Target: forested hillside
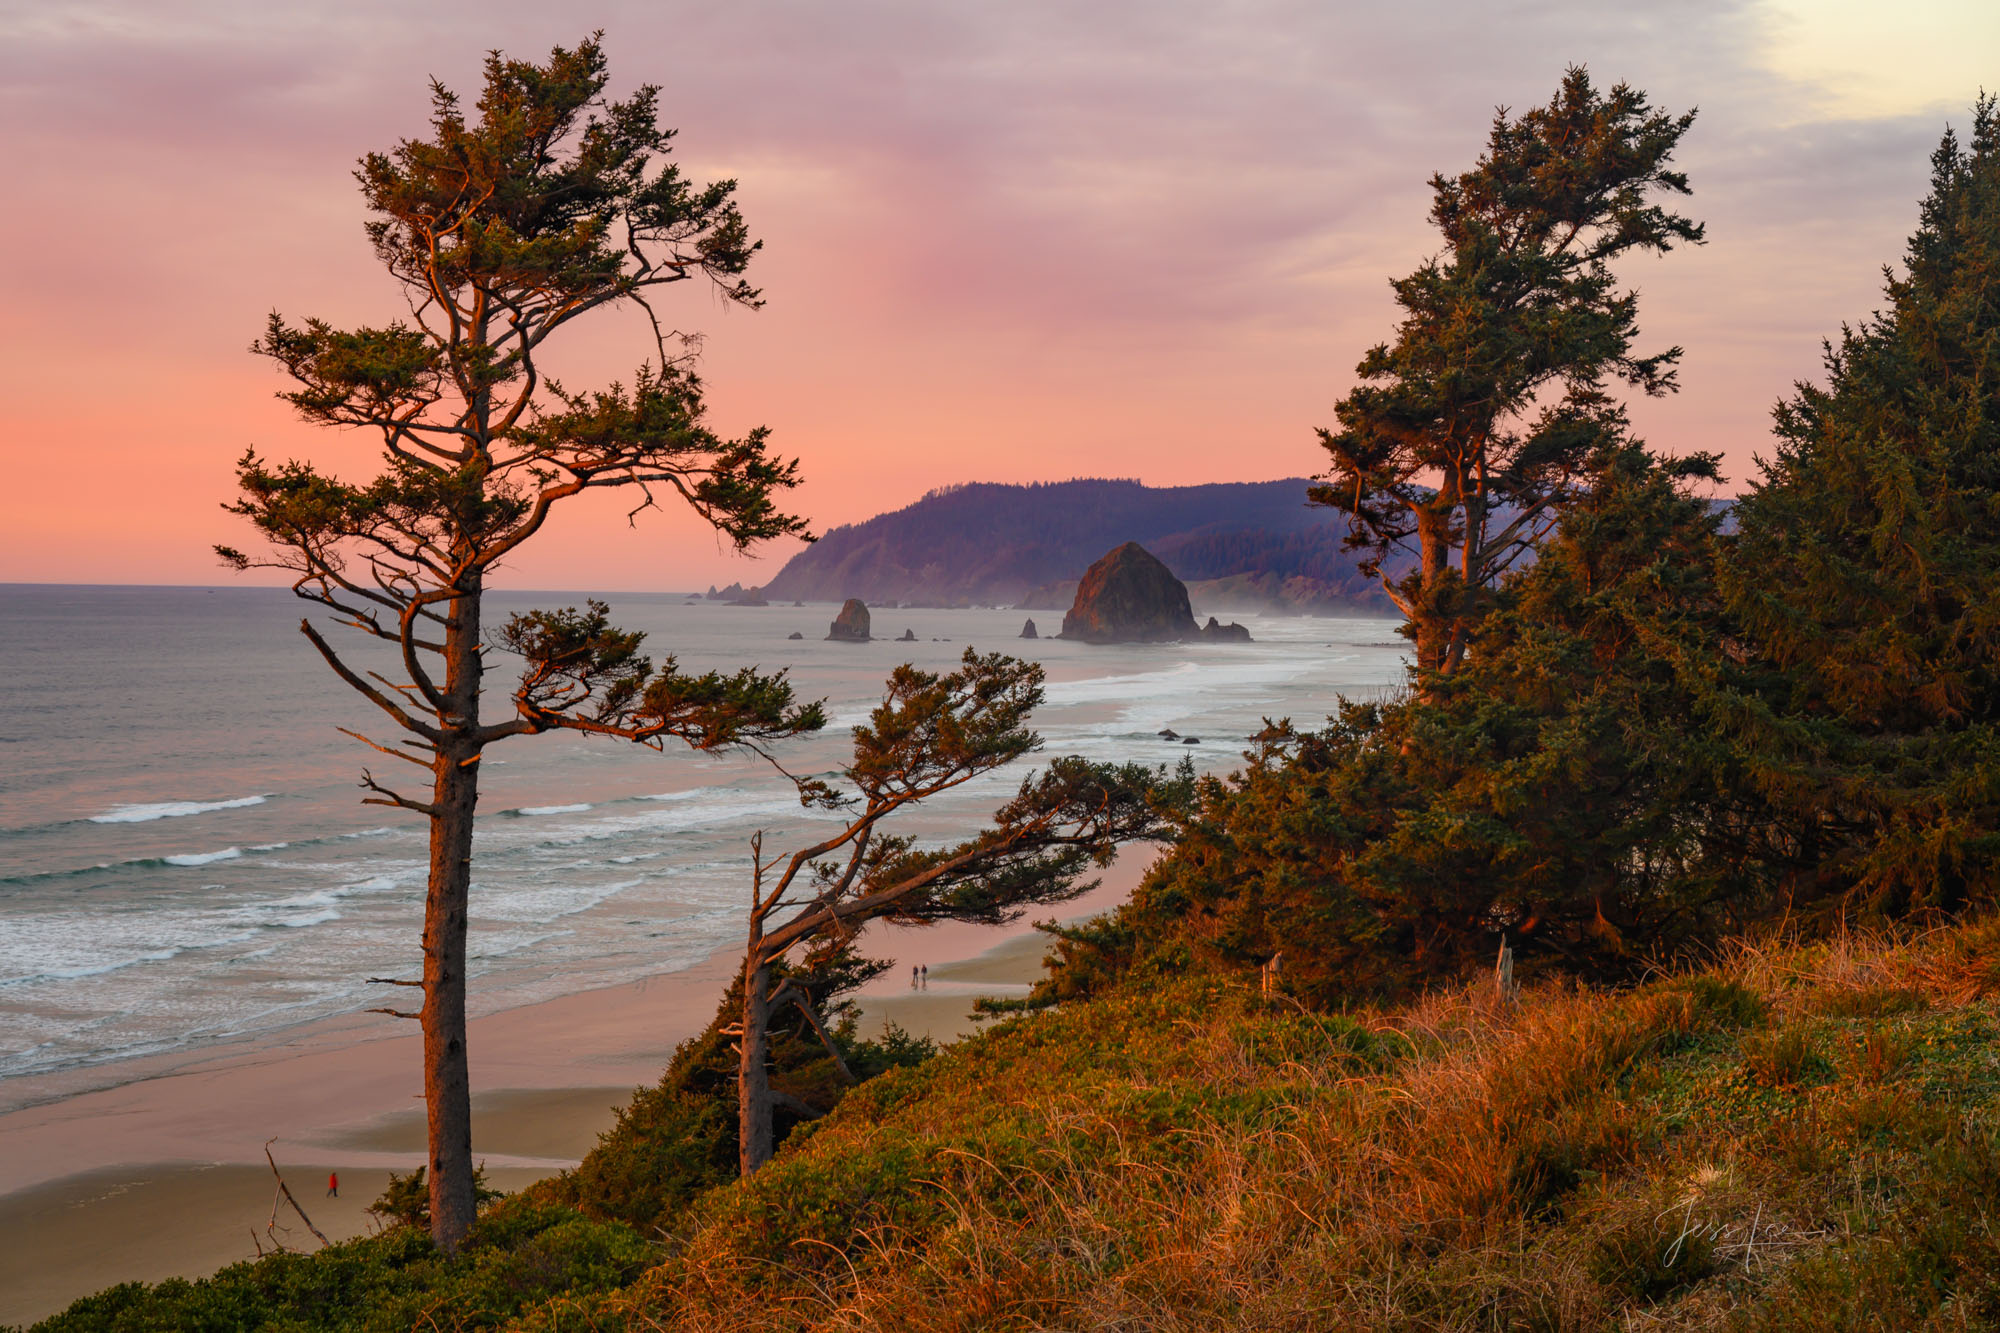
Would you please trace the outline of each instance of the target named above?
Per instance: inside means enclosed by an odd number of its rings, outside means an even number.
[[[769,598],[913,603],[918,605],[1019,604],[1036,590],[1073,581],[1097,558],[1124,541],[1139,541],[1191,585],[1215,582],[1223,586],[1190,589],[1216,606],[1279,606],[1300,610],[1388,610],[1387,600],[1341,548],[1343,527],[1336,517],[1307,506],[1305,478],[1262,482],[1157,488],[1129,480],[1086,479],[1028,485],[977,483],[938,489],[910,506],[857,524],[835,528],[789,562],[763,590]]]

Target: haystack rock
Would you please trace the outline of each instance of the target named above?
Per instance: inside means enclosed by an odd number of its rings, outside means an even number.
[[[1038,635],[1035,623],[1030,617],[1025,623],[1019,637],[1023,639],[1038,639]]]
[[[1167,642],[1196,638],[1199,632],[1191,611],[1187,590],[1163,563],[1135,542],[1126,542],[1093,564],[1079,583],[1074,602],[1064,619],[1060,638],[1092,643]]]
[[[1216,618],[1211,616],[1206,624],[1200,631],[1200,638],[1205,641],[1224,642],[1252,642],[1248,629],[1235,621],[1226,625],[1219,624]]]
[[[871,640],[869,609],[859,598],[849,598],[831,624],[827,639],[831,641],[854,642],[866,642]]]

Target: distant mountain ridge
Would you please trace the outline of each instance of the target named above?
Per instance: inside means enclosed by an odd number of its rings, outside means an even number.
[[[761,591],[766,598],[836,601],[855,596],[875,605],[1023,605],[1033,609],[1066,609],[1075,580],[1098,558],[1125,541],[1137,541],[1168,566],[1201,605],[1275,611],[1386,611],[1389,605],[1376,584],[1356,570],[1357,556],[1340,550],[1343,527],[1334,514],[1306,505],[1306,478],[1154,488],[1132,480],[1086,479],[1026,485],[971,483],[937,489],[907,507],[833,530],[789,561]]]

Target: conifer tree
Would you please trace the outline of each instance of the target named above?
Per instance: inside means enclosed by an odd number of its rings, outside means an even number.
[[[1498,112],[1485,153],[1471,172],[1433,179],[1432,217],[1445,249],[1392,287],[1403,314],[1394,343],[1372,347],[1356,368],[1361,381],[1335,408],[1340,429],[1318,432],[1333,464],[1309,498],[1347,515],[1349,548],[1368,552],[1365,565],[1408,619],[1421,681],[1460,664],[1495,583],[1548,531],[1558,502],[1581,480],[1593,453],[1618,439],[1623,417],[1608,387],[1615,380],[1654,396],[1674,389],[1679,347],[1637,356],[1637,295],[1618,288],[1612,263],[1633,251],[1659,253],[1703,239],[1703,226],[1654,202],[1658,194],[1689,194],[1686,176],[1668,166],[1693,117],[1655,111],[1643,93],[1621,84],[1600,95],[1582,68],[1570,68],[1554,100],[1517,117]],[[1392,556],[1414,557],[1400,574]]]
[[[1768,785],[1781,801],[1816,870],[1797,886],[1802,897],[1860,893],[1875,909],[1952,908],[2000,889],[2000,405],[2000,117],[1988,96],[1975,105],[1969,142],[1947,131],[1931,160],[1931,179],[1900,277],[1885,270],[1886,307],[1825,346],[1825,385],[1801,384],[1776,409],[1777,448],[1739,509],[1740,535],[1723,577],[1732,609],[1759,651],[1783,674],[1782,683],[1743,715],[1770,756]]]
[[[1163,770],[1061,757],[1027,780],[982,830],[951,846],[925,848],[907,835],[887,831],[899,814],[1023,757],[1041,744],[1027,721],[1044,696],[1041,664],[967,649],[958,670],[938,675],[903,664],[891,674],[881,703],[854,733],[853,757],[838,770],[847,790],[821,784],[812,793],[819,803],[842,814],[838,825],[788,855],[766,857],[761,833],[754,841],[752,908],[738,994],[740,1169],[747,1176],[768,1160],[775,1146],[774,1111],[785,1097],[771,1086],[768,1032],[775,1014],[796,1004],[833,1053],[834,1046],[813,1010],[812,988],[793,977],[787,954],[840,952],[869,921],[885,919],[905,924],[950,920],[1000,924],[1033,906],[1061,902],[1089,889],[1084,874],[1107,863],[1122,843],[1166,838],[1169,815],[1192,791],[1192,764],[1171,779]]]
[[[489,641],[481,607],[490,571],[539,533],[560,503],[608,487],[627,493],[633,515],[675,496],[738,548],[805,529],[777,501],[798,480],[796,464],[771,455],[763,428],[730,440],[708,429],[690,340],[669,333],[655,306],[664,288],[696,283],[741,306],[760,303],[744,275],[756,249],[733,199],[733,181],[696,187],[667,159],[672,132],[658,126],[656,88],[608,101],[605,57],[596,36],[539,64],[490,55],[474,118],[451,91],[434,84],[430,135],[363,158],[356,174],[371,214],[365,232],[408,307],[408,317],[353,330],[273,316],[257,347],[293,381],[283,396],[308,424],[364,431],[380,439],[383,470],[370,481],[345,482],[305,460],[273,465],[251,452],[237,469],[242,498],[231,507],[269,541],[266,553],[216,548],[230,565],[285,570],[297,595],[331,611],[359,644],[383,645],[365,658],[340,652],[309,618],[299,627],[341,681],[371,702],[403,736],[357,740],[422,771],[427,793],[409,794],[364,772],[365,802],[410,811],[430,821],[422,979],[397,981],[422,993],[417,1019],[423,1027],[432,1236],[449,1251],[467,1234],[475,1208],[466,1041],[466,937],[479,766],[488,746],[509,738],[567,729],[660,747],[675,739],[703,749],[758,744],[821,725],[819,709],[797,705],[782,674],[681,672],[670,656],[655,670],[637,635],[614,627],[603,604],[516,616]],[[628,383],[577,393],[550,379],[546,357],[562,332],[584,317],[625,307],[651,316],[651,355]],[[526,664],[503,716],[483,713],[488,647],[517,652]]]
[[[1062,932],[1049,998],[1094,986],[1104,973],[1178,950],[1239,967],[1283,953],[1286,985],[1320,1003],[1426,983],[1490,962],[1503,934],[1528,970],[1549,965],[1613,980],[1751,919],[1769,903],[1764,808],[1743,790],[1729,736],[1702,712],[1732,673],[1719,651],[1727,630],[1714,580],[1714,540],[1721,518],[1692,488],[1714,477],[1713,456],[1658,461],[1630,441],[1597,455],[1587,482],[1566,499],[1535,564],[1502,581],[1477,652],[1427,692],[1384,704],[1350,704],[1321,732],[1269,727],[1240,775],[1201,782],[1197,813],[1114,920]]]

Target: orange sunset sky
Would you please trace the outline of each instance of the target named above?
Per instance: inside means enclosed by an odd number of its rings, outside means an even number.
[[[745,216],[767,246],[751,274],[769,298],[764,311],[725,310],[705,292],[676,291],[681,326],[703,330],[714,420],[730,432],[764,422],[808,477],[795,503],[823,529],[900,506],[942,483],[1124,475],[1163,485],[1310,474],[1322,458],[1313,441],[1364,348],[1392,329],[1388,282],[1431,252],[1426,177],[1472,164],[1495,106],[1545,101],[1569,62],[1701,115],[1681,155],[1710,244],[1625,269],[1642,291],[1642,348],[1685,344],[1681,395],[1635,412],[1656,446],[1723,450],[1733,486],[1750,474],[1774,399],[1817,368],[1819,340],[1875,306],[1882,264],[1899,256],[1939,133],[2000,79],[2000,6],[1986,1],[1875,3],[1211,3],[1135,0],[1053,3],[381,3],[32,3],[0,2],[0,79],[10,204],[0,215],[0,448],[0,581],[226,584],[208,547],[247,536],[218,510],[243,447],[371,464],[367,442],[308,431],[287,419],[272,369],[244,351],[269,311],[378,322],[397,308],[363,241],[353,159],[425,128],[428,76],[472,93],[483,49],[535,56],[603,27],[616,93],[654,81],[692,174],[737,177]],[[671,590],[769,578],[789,549],[740,560],[682,515],[648,516],[632,531],[612,505],[573,512],[509,571],[513,587]],[[558,369],[572,387],[628,373],[647,344],[615,321],[573,341]]]

